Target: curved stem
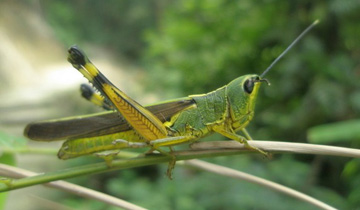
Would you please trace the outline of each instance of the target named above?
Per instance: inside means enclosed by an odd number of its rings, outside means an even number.
[[[188,160],[183,162],[185,163],[183,164],[213,173],[218,174],[236,179],[242,180],[260,185],[266,187],[275,191],[280,192],[313,205],[322,209],[331,210],[335,210],[335,208],[305,194],[287,187],[273,182],[268,180],[263,179],[246,173],[229,168],[225,167],[199,160]]]
[[[62,181],[55,181],[43,185],[54,188],[83,197],[92,199],[96,200],[115,206],[125,209],[130,210],[144,210],[146,209],[141,207],[120,199],[103,193],[73,184],[68,182]],[[1,164],[1,170],[2,174],[6,173],[8,177],[17,178],[21,178],[39,175],[34,172],[15,167]]]
[[[349,148],[334,146],[320,145],[318,144],[300,143],[285,142],[254,140],[252,140],[247,142],[252,146],[266,151],[272,153],[293,153],[302,154],[325,155],[338,156],[349,157],[360,158],[360,150],[358,149]],[[237,149],[241,150],[246,149],[243,144],[241,144],[235,141],[212,141],[204,142],[197,142],[189,146],[195,150],[202,150],[225,149]]]

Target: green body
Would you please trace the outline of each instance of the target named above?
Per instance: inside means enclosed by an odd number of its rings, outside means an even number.
[[[244,128],[250,122],[254,115],[254,108],[256,97],[260,83],[260,78],[256,75],[245,75],[232,81],[227,85],[206,94],[196,95],[191,95],[187,97],[164,102],[151,106],[145,107],[155,114],[163,123],[166,128],[168,133],[168,137],[185,137],[164,143],[160,143],[160,146],[170,146],[178,144],[191,142],[215,132],[223,134],[220,130],[234,132]],[[105,112],[101,114],[91,115],[82,117],[66,118],[62,120],[48,121],[29,124],[25,131],[25,135],[32,139],[40,141],[47,141],[58,140],[63,138],[67,139],[62,146],[58,155],[60,159],[67,159],[90,154],[111,150],[117,150],[132,147],[151,147],[151,141],[146,140],[127,124],[125,120],[115,112]],[[244,83],[249,80],[254,81],[251,93],[244,91]],[[127,142],[116,142],[117,139],[122,139]],[[57,130],[59,136],[54,136]],[[38,127],[43,129],[38,131]]]
[[[200,95],[192,95],[188,97],[195,101],[196,107],[182,111],[172,119],[173,123],[169,126],[171,130],[175,130],[177,135],[185,136],[190,134],[199,138],[203,137],[213,132],[213,126],[219,126],[224,128],[224,129],[237,131],[245,127],[250,122],[253,117],[254,113],[255,96],[257,91],[258,86],[256,86],[256,91],[253,91],[250,95],[243,90],[243,84],[247,79],[259,77],[256,75],[245,75],[234,80],[229,84],[209,93]]]
[[[244,144],[249,148],[256,150],[266,155],[266,153],[257,148],[251,146],[247,143],[247,139],[237,134],[236,131],[244,129],[253,118],[256,98],[261,82],[268,81],[257,75],[246,75],[235,79],[228,84],[214,91],[200,95],[194,95],[149,106],[143,106],[124,93],[111,83],[91,62],[81,50],[74,46],[69,49],[68,61],[93,84],[96,89],[101,93],[102,97],[91,90],[83,91],[83,95],[94,103],[106,107],[112,108],[114,112],[49,121],[32,123],[27,126],[24,133],[31,139],[41,141],[48,141],[66,139],[58,154],[59,159],[67,159],[99,152],[129,148],[149,147],[151,151],[156,150],[165,155],[170,155],[174,158],[169,167],[169,172],[175,163],[175,157],[169,153],[163,151],[160,147],[170,147],[174,145],[191,142],[215,132]]]
[[[250,146],[247,142],[251,138],[244,129],[253,118],[256,99],[261,82],[269,82],[263,77],[280,58],[319,21],[315,21],[296,38],[289,46],[261,75],[247,75],[237,78],[226,85],[214,91],[200,95],[194,95],[145,107],[138,103],[115,86],[96,68],[82,51],[75,45],[68,50],[68,60],[101,94],[94,94],[93,90],[83,91],[83,96],[94,103],[106,108],[110,108],[115,111],[83,117],[77,117],[58,120],[31,123],[25,129],[24,133],[28,138],[39,141],[50,141],[62,139],[66,139],[58,154],[58,158],[65,159],[111,150],[142,147],[150,147],[150,151],[156,150],[165,155],[170,155],[173,160],[169,162],[168,173],[169,178],[177,158],[172,154],[162,151],[161,147],[191,142],[215,132],[244,144],[247,147],[266,155],[267,153],[255,147]],[[240,129],[247,135],[247,139],[237,134]]]
[[[173,137],[180,136],[185,138],[179,139],[160,144],[160,146],[170,146],[178,144],[191,142],[215,132],[219,132],[215,128],[221,128],[227,131],[233,132],[242,129],[250,122],[254,115],[254,108],[256,96],[260,83],[255,83],[254,91],[250,94],[245,92],[243,88],[245,81],[251,78],[258,78],[258,75],[245,75],[234,80],[227,85],[209,93],[200,95],[191,95],[186,99],[182,98],[181,100],[193,101],[192,105],[187,107],[171,116],[169,121],[164,122],[168,132],[168,137]],[[123,139],[129,142],[145,142],[133,147],[144,147],[152,145],[134,130],[131,129],[116,133],[88,138],[72,139],[65,142],[59,152],[59,156],[63,159],[71,158],[84,155],[103,151],[123,149],[130,147],[126,142],[114,143],[115,139]]]

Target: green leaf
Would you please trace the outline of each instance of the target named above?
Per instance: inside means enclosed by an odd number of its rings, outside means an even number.
[[[310,128],[307,132],[308,140],[311,143],[329,143],[349,141],[359,140],[360,138],[360,120],[347,120],[349,121],[345,121],[334,123],[321,125]]]
[[[9,135],[3,132],[0,132],[0,163],[4,163],[10,165],[15,165],[15,160],[12,154],[7,153],[6,150],[8,149],[12,149],[23,148],[25,145],[26,147],[26,140],[23,138],[16,137],[11,135]]]
[[[5,208],[6,200],[8,193],[1,193],[0,196],[0,210],[4,209]]]
[[[9,154],[5,153],[6,154],[0,154],[0,163],[3,163],[9,165],[15,165],[15,160],[14,155]],[[5,208],[6,201],[8,194],[9,193],[0,193],[0,210]],[[1,176],[0,178],[1,180]]]
[[[25,146],[27,141],[23,138],[15,137],[11,135],[9,135],[3,132],[0,132],[0,163],[6,164],[9,165],[16,165],[16,163],[14,155],[12,154],[7,153],[2,150],[6,149],[10,149],[21,148]],[[4,209],[8,193],[0,193],[0,209]]]
[[[13,136],[0,131],[0,152],[3,150],[4,149],[10,149],[23,148],[27,143],[26,139],[18,137]],[[1,157],[1,153],[0,153],[0,157]]]

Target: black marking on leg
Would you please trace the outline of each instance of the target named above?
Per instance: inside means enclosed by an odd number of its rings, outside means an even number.
[[[108,84],[114,86],[109,79],[106,78],[105,75],[104,75],[99,71],[98,70],[98,74],[94,76],[93,77],[94,81],[96,81],[101,84]]]
[[[96,93],[95,92],[89,85],[85,84],[81,84],[80,89],[82,97],[83,97],[88,100],[91,100],[92,95]]]
[[[68,57],[68,61],[72,64],[77,66],[80,65],[84,66],[86,63],[86,57],[85,53],[84,53],[75,45],[71,47],[70,47],[68,51],[69,55]]]
[[[107,97],[103,96],[103,94],[99,94],[100,91],[94,88],[87,84],[81,84],[80,89],[82,97],[83,97],[89,101],[92,102],[93,98],[96,98],[97,95],[101,96],[103,99],[103,101],[101,101],[102,105],[101,105],[103,109],[108,110],[112,110],[114,109],[111,103]],[[94,91],[96,90],[97,92]],[[96,105],[98,105],[97,103]]]

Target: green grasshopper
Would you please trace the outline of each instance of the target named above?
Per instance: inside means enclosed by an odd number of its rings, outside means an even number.
[[[282,56],[306,33],[319,21],[315,21],[294,40],[289,46],[260,76],[255,74],[246,75],[236,78],[228,84],[209,93],[198,95],[191,95],[186,97],[158,103],[153,105],[143,106],[138,103],[116,87],[93,65],[84,53],[75,45],[68,50],[68,61],[93,84],[100,94],[96,94],[89,86],[82,86],[83,95],[94,103],[113,110],[97,114],[31,123],[25,129],[24,133],[28,138],[38,141],[50,141],[66,139],[58,153],[59,159],[67,159],[106,151],[145,147],[150,148],[150,152],[155,150],[163,154],[172,156],[174,160],[169,163],[168,175],[171,176],[171,171],[175,164],[176,158],[172,154],[161,149],[163,147],[170,147],[184,143],[190,143],[213,133],[218,133],[226,137],[244,144],[247,148],[255,150],[265,155],[268,153],[248,144],[251,139],[245,128],[253,118],[255,103],[260,86],[262,82],[270,83],[263,77]],[[235,133],[240,130],[245,134],[246,138]]]

